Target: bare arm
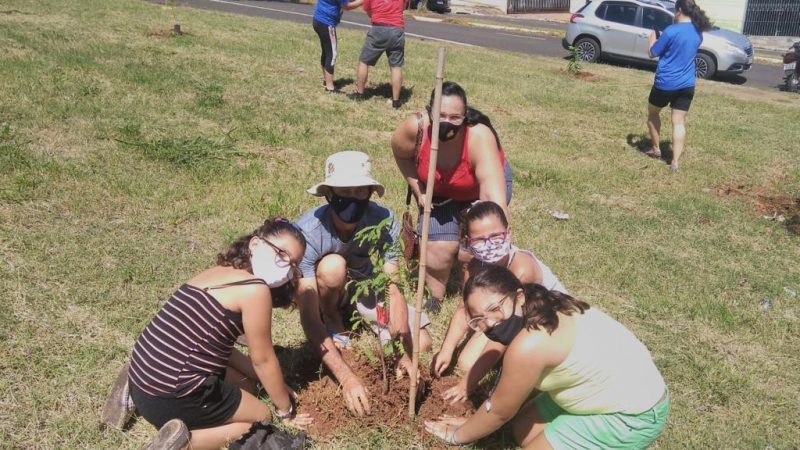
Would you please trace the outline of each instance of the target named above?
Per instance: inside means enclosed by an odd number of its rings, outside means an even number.
[[[650,33],[650,34],[648,38],[648,50],[649,56],[652,60],[658,56],[653,54],[652,49],[657,40],[656,34],[655,30]]]
[[[361,381],[353,372],[343,359],[329,335],[320,315],[319,304],[319,297],[315,280],[311,278],[304,278],[299,281],[296,303],[300,314],[301,323],[304,331],[313,348],[321,355],[322,361],[333,374],[342,386],[347,407],[359,416],[370,413],[368,394]]]
[[[240,303],[245,333],[247,337],[252,365],[254,371],[272,401],[279,411],[289,411],[291,407],[290,395],[286,387],[278,359],[275,354],[271,336],[271,318],[272,309],[269,289],[265,286],[255,286],[250,290],[258,295],[246,296]]]
[[[491,406],[490,411],[486,410],[485,402],[469,420],[459,427],[455,437],[458,442],[463,444],[475,441],[492,433],[515,416],[523,404],[534,390],[546,366],[547,357],[543,356],[537,347],[541,347],[542,335],[538,334],[529,337],[522,342],[512,344],[504,358],[502,374],[495,392],[487,401]]]
[[[480,190],[480,199],[484,201],[493,201],[502,207],[506,215],[511,220],[506,202],[506,191],[504,170],[494,135],[489,128],[483,125],[475,125],[470,131],[469,152],[470,158]]]
[[[352,10],[357,8],[363,4],[363,0],[356,0],[349,2],[345,5],[344,4],[344,9],[348,10]]]
[[[390,308],[389,312],[390,324],[390,330],[392,335],[399,334],[407,354],[412,354],[412,342],[410,330],[408,326],[408,306],[405,297],[395,283],[399,281],[398,267],[396,262],[386,262],[383,267],[383,272],[390,276],[393,282],[389,286],[388,291],[390,302]]]
[[[328,334],[320,314],[318,295],[315,279],[304,278],[299,281],[296,303],[298,307],[302,327],[313,348],[319,353],[325,366],[329,369],[341,384],[356,376],[342,358],[335,346],[333,341]]]
[[[416,116],[413,115],[408,117],[400,123],[391,138],[391,144],[394,157],[399,170],[411,188],[414,195],[418,200],[424,198],[424,194],[421,190],[421,185],[418,178],[415,158],[418,123]]]

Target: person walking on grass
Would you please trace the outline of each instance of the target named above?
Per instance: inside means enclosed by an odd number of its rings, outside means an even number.
[[[674,22],[659,35],[655,29],[649,36],[649,58],[659,58],[654,81],[649,97],[647,125],[651,140],[651,148],[645,152],[650,157],[661,158],[660,141],[660,131],[661,127],[660,112],[668,103],[672,109],[672,160],[669,167],[672,172],[677,172],[679,161],[684,149],[686,137],[685,119],[695,93],[696,75],[695,59],[702,40],[702,32],[711,28],[711,22],[703,11],[696,5],[694,0],[676,0]]]
[[[321,56],[320,60],[322,69],[323,83],[326,92],[336,92],[333,76],[338,52],[336,28],[340,21],[344,9],[351,10],[360,7],[363,0],[318,0],[314,9],[312,25],[320,40],[321,52]]]
[[[322,361],[341,385],[347,408],[359,416],[370,413],[369,394],[361,380],[346,363],[339,351],[349,349],[349,321],[356,311],[385,344],[394,337],[399,337],[405,349],[398,367],[408,372],[411,364],[412,342],[411,329],[414,319],[414,308],[407,304],[403,294],[395,283],[390,282],[385,292],[369,292],[352,301],[359,291],[351,281],[361,281],[377,276],[370,255],[370,248],[388,249],[383,254],[383,266],[378,268],[389,280],[396,280],[399,275],[395,245],[399,237],[399,225],[393,213],[369,200],[373,193],[383,197],[384,187],[371,176],[371,164],[367,155],[357,151],[344,151],[330,155],[325,164],[325,180],[307,190],[312,195],[325,198],[328,202],[305,213],[297,220],[308,244],[299,267],[302,274],[298,284],[296,300],[303,329],[312,347],[321,355]],[[390,225],[381,232],[379,242],[359,242],[355,236],[362,230],[386,222]],[[430,322],[429,317],[422,315],[419,349],[424,352],[430,349],[432,339],[425,328]]]
[[[147,326],[134,344],[130,365],[123,368],[104,409],[103,423],[120,429],[130,417],[134,406],[141,416],[160,430],[150,449],[179,449],[189,446],[194,449],[218,449],[273,419],[268,406],[256,397],[258,382],[264,388],[276,409],[276,415],[287,424],[304,427],[313,421],[307,414],[297,414],[294,407],[296,395],[285,383],[272,341],[272,308],[290,307],[292,295],[272,295],[298,277],[298,266],[306,247],[304,236],[297,226],[285,219],[276,218],[268,220],[254,232],[239,238],[217,257],[217,265],[202,272],[178,288]],[[235,341],[242,333],[249,339],[249,357],[234,348]]]
[[[357,71],[356,91],[350,97],[358,100],[363,99],[368,76],[369,67],[374,66],[382,54],[386,53],[390,69],[392,97],[392,105],[395,109],[400,108],[401,104],[400,96],[403,80],[402,68],[404,63],[404,55],[405,37],[403,12],[407,0],[363,0],[363,9],[370,18],[372,26],[366,36],[359,60]]]
[[[470,277],[464,288],[463,297],[470,328],[484,333],[507,347],[495,390],[470,418],[445,416],[424,422],[427,432],[452,445],[466,445],[489,435],[510,421],[513,437],[521,448],[532,449],[645,449],[659,437],[667,421],[670,400],[667,387],[647,348],[629,329],[603,312],[569,295],[534,284],[522,284],[514,273],[503,267],[488,265]]]
[[[462,224],[462,243],[475,258],[466,266],[465,282],[472,275],[487,265],[506,267],[524,284],[533,283],[539,284],[551,290],[568,293],[560,281],[547,266],[538,259],[531,251],[519,248],[511,243],[511,231],[503,209],[496,202],[484,201],[476,204],[467,211]],[[473,393],[478,384],[496,365],[506,350],[506,346],[492,339],[492,335],[477,331],[471,333],[463,345],[458,358],[457,365],[465,374],[458,384],[443,393],[443,398],[452,404],[464,401]],[[463,303],[459,303],[450,321],[445,338],[439,351],[431,359],[430,370],[433,377],[441,377],[450,366],[458,346],[470,330]]]

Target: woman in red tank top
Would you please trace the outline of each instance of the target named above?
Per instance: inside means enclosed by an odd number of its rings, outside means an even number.
[[[439,309],[452,266],[459,257],[459,218],[463,210],[476,200],[490,200],[506,208],[511,196],[511,171],[500,144],[497,134],[488,118],[479,111],[468,106],[465,90],[455,82],[443,82],[439,135],[439,149],[435,173],[427,255],[427,274],[426,283],[432,297],[426,302],[426,309],[435,313]],[[425,183],[429,168],[431,140],[431,124],[430,111],[433,100],[433,92],[427,113],[418,113],[407,118],[397,127],[392,138],[392,148],[398,167],[408,183],[411,191],[417,200],[421,215],[424,204]],[[467,253],[462,251],[464,261],[471,259]]]

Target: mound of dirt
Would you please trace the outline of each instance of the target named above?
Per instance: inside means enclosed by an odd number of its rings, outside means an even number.
[[[312,436],[325,437],[355,426],[362,429],[368,429],[381,426],[394,427],[408,422],[407,414],[409,389],[408,378],[395,379],[391,363],[387,361],[388,392],[384,393],[384,383],[380,361],[371,361],[365,356],[344,351],[343,357],[354,372],[360,377],[370,396],[371,415],[363,417],[357,417],[348,410],[339,385],[331,375],[326,373],[307,384],[306,388],[298,392],[300,396],[299,411],[310,414],[314,419],[314,424],[308,429]],[[449,376],[433,380],[423,378],[419,386],[418,417],[422,419],[434,419],[444,414],[455,416],[470,416],[475,410],[478,399],[462,404],[451,406],[442,399],[442,393],[459,382],[457,377]],[[423,421],[419,420],[419,436],[427,441],[429,437],[422,432]]]
[[[755,212],[766,217],[776,218],[781,217],[781,221],[786,220],[785,226],[790,232],[800,235],[800,197],[793,197],[785,195],[772,193],[760,188],[749,188],[741,186],[723,186],[716,189],[716,194],[721,197],[746,197],[752,199]]]

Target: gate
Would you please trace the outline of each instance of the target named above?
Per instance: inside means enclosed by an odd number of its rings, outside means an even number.
[[[507,11],[509,13],[524,13],[542,11],[569,11],[570,0],[509,0]]]
[[[800,0],[748,0],[746,10],[743,29],[743,33],[747,35],[762,36],[800,36]]]

